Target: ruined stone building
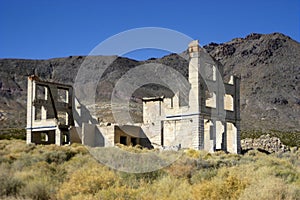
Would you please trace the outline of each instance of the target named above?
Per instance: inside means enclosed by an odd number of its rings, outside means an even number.
[[[79,142],[86,145],[94,147],[114,146],[117,142],[126,145],[133,145],[138,144],[148,147],[163,147],[161,148],[176,146],[182,148],[202,149],[212,152],[219,150],[234,153],[240,153],[240,88],[240,79],[232,75],[227,84],[224,81],[223,67],[212,58],[204,49],[199,47],[198,41],[194,41],[189,44],[189,74],[188,79],[190,86],[187,104],[183,105],[180,102],[180,93],[174,91],[175,95],[170,98],[162,97],[151,97],[143,98],[143,123],[129,124],[103,123],[99,123],[92,117],[88,115],[89,120],[84,120],[83,112],[83,108],[73,95],[71,86],[41,81],[33,77],[29,77],[28,84],[27,127],[27,143],[40,143],[44,144],[53,143],[60,145],[75,142]]]
[[[69,131],[72,126],[74,126],[74,122],[72,112],[72,86],[62,84],[40,81],[38,77],[34,76],[30,76],[28,79],[27,109],[27,138],[26,136],[27,143],[50,144],[54,144],[61,145],[69,143],[70,137]]]

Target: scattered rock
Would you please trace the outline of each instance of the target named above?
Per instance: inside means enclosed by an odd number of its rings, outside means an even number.
[[[288,100],[281,96],[279,97],[275,97],[275,98],[272,102],[273,104],[284,105],[288,104]]]
[[[246,37],[246,39],[251,40],[256,40],[261,38],[262,34],[254,33],[252,33]]]
[[[243,150],[254,149],[259,149],[264,150],[270,153],[285,152],[290,151],[290,148],[282,143],[279,138],[275,137],[271,137],[268,133],[267,135],[263,135],[256,139],[248,138],[241,140],[241,146]]]
[[[233,44],[224,44],[224,45],[220,47],[216,53],[217,56],[215,57],[223,57],[230,56],[234,54],[236,50]]]

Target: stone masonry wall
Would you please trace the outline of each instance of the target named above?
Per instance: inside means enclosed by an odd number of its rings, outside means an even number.
[[[241,140],[241,146],[243,150],[252,149],[262,149],[269,152],[269,153],[282,152],[290,151],[290,148],[282,143],[279,138],[275,137],[271,137],[268,133],[267,135],[263,135],[256,139],[248,138]]]

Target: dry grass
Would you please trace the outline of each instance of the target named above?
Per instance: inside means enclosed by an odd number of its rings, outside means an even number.
[[[67,199],[146,199],[243,199],[299,199],[300,193],[300,150],[287,153],[266,155],[257,151],[250,151],[245,155],[236,155],[220,152],[213,154],[203,151],[187,150],[180,152],[181,157],[171,165],[160,170],[147,173],[133,174],[116,171],[100,164],[90,155],[85,147],[77,144],[60,147],[53,145],[26,145],[24,141],[16,140],[0,140],[0,199],[50,199],[54,200]],[[120,147],[127,151],[138,153],[149,152],[145,149],[130,147]]]

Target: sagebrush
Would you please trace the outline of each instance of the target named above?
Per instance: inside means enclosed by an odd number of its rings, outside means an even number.
[[[212,154],[204,151],[188,150],[181,151],[182,156],[170,166],[148,173],[132,174],[113,170],[99,163],[92,157],[84,146],[76,144],[70,146],[40,145],[26,145],[24,140],[0,140],[0,199],[51,199],[55,200],[74,199],[168,199],[268,199],[300,199],[300,151],[266,155],[257,151],[250,151],[243,155],[227,154],[223,152],[219,152]],[[138,153],[142,153],[148,150],[133,149],[132,146],[129,150]]]

